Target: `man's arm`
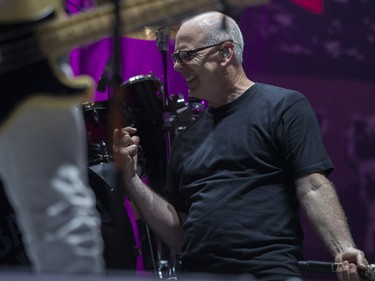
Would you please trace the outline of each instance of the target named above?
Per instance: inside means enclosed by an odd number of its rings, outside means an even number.
[[[124,183],[127,193],[130,197],[136,208],[145,222],[175,253],[179,253],[184,239],[184,233],[182,225],[184,219],[181,215],[177,213],[173,206],[163,198],[143,183],[136,173],[138,147],[139,139],[133,135],[137,130],[133,128],[127,127],[120,130],[115,130],[114,135],[114,143],[113,148],[115,160],[117,167],[122,170],[122,174]]]
[[[179,253],[184,239],[184,233],[182,227],[183,219],[181,215],[177,213],[173,206],[163,198],[144,184],[138,176],[136,176],[130,179],[124,179],[125,184],[127,187],[126,189],[132,201],[141,215],[142,218],[147,224],[171,249],[174,253]]]
[[[334,187],[328,179],[323,174],[315,173],[310,175],[299,178],[295,180],[297,196],[299,202],[306,215],[314,229],[326,246],[336,262],[342,262],[338,268],[338,276],[340,280],[348,280],[349,275],[352,280],[360,280],[355,265],[365,269],[368,264],[363,252],[357,249],[351,235],[343,209],[340,203]]]

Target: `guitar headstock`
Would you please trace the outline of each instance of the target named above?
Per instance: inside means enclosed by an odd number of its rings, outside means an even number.
[[[28,22],[33,21],[36,19],[40,19],[54,11],[62,11],[61,0],[38,0],[34,1],[24,0],[8,0],[6,1],[0,1],[0,23],[5,23],[9,24],[11,23]]]

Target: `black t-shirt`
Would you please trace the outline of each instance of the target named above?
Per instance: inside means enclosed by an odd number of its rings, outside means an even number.
[[[302,258],[303,233],[299,221],[294,179],[315,172],[329,172],[334,168],[324,149],[317,120],[313,111],[306,98],[297,92],[269,85],[257,83],[234,101],[219,108],[208,108],[204,114],[176,137],[173,143],[167,177],[166,196],[178,211],[187,213],[188,217],[184,225],[185,239],[181,255],[182,266],[188,270],[202,272],[249,273],[262,280],[283,280],[291,276],[300,276],[296,262]]]

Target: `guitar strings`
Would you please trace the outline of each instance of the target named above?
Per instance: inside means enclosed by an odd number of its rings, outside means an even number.
[[[22,25],[0,33],[0,73],[2,73],[16,69],[24,66],[31,63],[34,63],[43,59],[43,57],[39,49],[39,45],[34,35],[32,30],[35,26],[35,24],[31,24],[26,26]]]

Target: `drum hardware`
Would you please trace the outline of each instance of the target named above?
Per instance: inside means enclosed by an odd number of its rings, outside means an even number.
[[[101,101],[99,102],[87,102],[82,104],[81,108],[86,129],[88,160],[89,165],[93,165],[112,161],[112,153],[111,146],[109,142],[109,129],[107,124],[108,120],[109,108],[108,101]],[[123,109],[124,113],[124,120],[125,118],[125,109]]]
[[[121,85],[121,94],[125,96],[126,103],[121,106],[123,121],[137,128],[137,133],[141,139],[137,175],[146,175],[152,188],[160,193],[165,181],[166,167],[169,155],[170,142],[176,134],[184,129],[193,120],[191,104],[185,102],[183,95],[175,95],[171,98],[167,97],[160,79],[151,74],[132,77]],[[113,163],[111,144],[109,137],[109,101],[101,101],[82,104],[87,133],[89,167],[110,167]],[[151,237],[150,232],[145,225],[144,237],[149,249],[141,248],[132,245],[131,254],[135,256],[141,252],[142,258],[152,264],[147,269],[152,268],[156,278],[165,279],[175,278],[177,258],[165,244],[156,237]],[[115,189],[111,191],[121,198],[123,191]],[[108,212],[102,212],[103,220],[111,218]],[[120,185],[114,179],[108,187],[116,187]],[[114,249],[117,242],[114,238],[109,249]],[[112,267],[120,266],[113,261],[108,265]],[[102,195],[99,194],[99,202]],[[198,112],[200,107],[196,106]],[[107,230],[106,235],[110,235]],[[127,262],[134,263],[128,260]]]
[[[165,179],[167,156],[165,137],[166,129],[172,138],[192,121],[192,115],[191,104],[186,103],[182,95],[176,95],[168,100],[168,111],[162,111],[167,107],[163,105],[162,94],[162,83],[158,78],[151,74],[149,75],[139,75],[131,78],[121,85],[122,94],[126,96],[127,104],[122,106],[123,119],[139,129],[137,133],[141,140],[139,148],[139,158],[137,172],[139,176],[146,175],[152,188],[160,192]],[[108,123],[109,106],[108,101],[100,101],[81,104],[87,132],[88,155],[89,167],[94,173],[90,172],[90,185],[97,189],[102,189],[101,184],[109,188],[110,198],[115,195],[122,199],[123,191],[113,176],[114,168],[110,141],[108,137]],[[130,257],[122,257],[133,269],[136,256],[141,254],[144,261],[148,259],[152,265],[146,269],[152,268],[157,279],[176,280],[176,267],[177,261],[176,257],[165,244],[156,237],[152,237],[146,224],[145,237],[148,248],[144,254],[145,246],[141,249],[133,244],[133,237],[124,240],[132,245],[129,249],[123,244],[124,250]],[[109,244],[106,254],[106,259],[111,259],[110,251],[118,251],[116,239],[110,238],[113,233],[108,226],[113,219],[102,203],[108,202],[108,195],[96,191],[98,198],[98,207],[106,230],[103,234]],[[119,258],[115,255],[107,265],[112,269],[120,268],[126,265],[118,262]],[[112,177],[107,174],[107,169],[112,170]],[[126,231],[126,227],[120,226],[122,232]],[[122,215],[118,216],[117,220],[123,220]],[[117,207],[117,212],[121,214],[121,210]],[[196,106],[198,112],[201,106]],[[119,208],[119,201],[115,205]],[[99,178],[94,174],[100,174]]]
[[[165,182],[165,174],[172,140],[175,135],[186,127],[193,120],[191,105],[180,96],[175,96],[171,99],[169,98],[167,78],[167,54],[169,47],[169,42],[172,28],[164,27],[154,30],[158,47],[162,55],[163,63],[164,79],[163,83],[153,75],[141,75],[130,78],[120,86],[124,104],[122,108],[125,124],[131,124],[138,129],[137,133],[141,140],[140,147],[143,160],[142,169],[147,176],[151,187],[158,191],[162,188]],[[86,109],[86,122],[94,124],[86,124],[88,129],[89,161],[90,166],[104,165],[111,164],[111,144],[108,138],[107,122],[111,120],[107,116],[111,111],[108,103],[99,102]],[[150,233],[146,225],[145,234],[149,243],[150,253],[155,276],[160,279],[166,279],[173,280],[176,276],[176,257],[165,244],[156,237],[156,250],[152,245]],[[113,86],[110,76],[114,60],[110,58],[99,81],[97,90],[103,90],[109,85]],[[116,95],[108,96],[110,102]]]
[[[126,96],[126,105],[124,104],[121,109],[124,119],[138,129],[137,133],[140,137],[141,141],[139,148],[137,174],[141,177],[146,175],[154,189],[160,188],[164,179],[163,170],[167,169],[164,161],[165,157],[163,137],[162,102],[161,98],[162,84],[160,80],[151,74],[149,75],[139,75],[131,78],[121,85],[121,93]],[[109,131],[108,126],[109,105],[108,101],[102,101],[98,102],[90,102],[82,105],[82,109],[84,116],[87,133],[89,168],[102,176],[108,184],[107,188],[110,188],[111,198],[115,195],[122,199],[123,195],[123,191],[115,176],[115,169],[112,162],[112,157],[111,144],[108,135]],[[152,269],[155,275],[158,276],[157,267],[157,251],[159,251],[158,241],[151,236],[147,226],[142,226],[142,247],[132,245],[132,256],[141,253],[144,265],[147,270]],[[101,214],[104,225],[107,229],[104,234],[108,236],[112,235],[108,225],[112,216],[103,207]],[[105,194],[97,193],[99,204],[108,201]],[[115,238],[110,241],[109,251],[114,251],[118,242]],[[96,186],[96,181],[103,182],[100,178],[95,177],[90,184]],[[108,265],[112,267],[118,266],[117,259],[115,255],[115,260]],[[123,251],[129,252],[131,248],[126,248],[124,244],[120,247],[125,247]],[[133,244],[131,239],[125,242]],[[120,208],[117,208],[117,213],[121,213]],[[118,216],[120,221],[123,214]],[[105,257],[110,258],[108,252]],[[134,261],[127,260],[127,262],[133,263]],[[114,205],[119,206],[118,202]]]
[[[158,28],[155,33],[157,38],[157,46],[162,54],[164,70],[164,80],[163,87],[160,80],[153,75],[141,75],[133,77],[121,84],[121,92],[125,98],[126,102],[126,109],[127,121],[131,121],[132,126],[137,127],[137,133],[140,137],[144,164],[143,168],[151,187],[160,193],[161,189],[165,182],[165,176],[171,141],[174,134],[173,129],[178,119],[175,106],[171,106],[171,101],[168,94],[167,75],[167,54],[170,37],[170,28]],[[175,258],[171,257],[172,254],[166,245],[160,241],[156,241],[158,248],[156,249],[157,259],[153,256],[154,250],[150,249],[155,276],[161,279],[165,279],[165,276],[175,275]],[[107,83],[111,81],[107,77],[109,70],[109,66],[112,62],[111,58],[107,63],[106,69],[103,73],[101,80]],[[106,155],[96,158],[99,162],[103,159],[107,160]],[[146,230],[149,242],[151,240],[148,229],[146,225]],[[186,108],[178,107],[180,113],[187,110]]]
[[[165,147],[165,158],[164,163],[167,163],[169,161],[170,153],[172,142],[174,135],[173,129],[176,118],[176,115],[169,96],[168,83],[167,76],[168,78],[168,69],[167,64],[168,58],[167,54],[169,50],[169,45],[171,32],[171,28],[167,27],[162,27],[158,29],[156,39],[156,45],[160,52],[162,56],[163,67],[164,81],[162,94],[163,102],[163,116]],[[158,263],[158,273],[157,277],[160,279],[164,279],[166,275],[168,277],[166,278],[175,277],[176,269],[176,258],[174,254],[166,244],[160,241],[160,249]],[[165,176],[163,179],[163,183],[165,183]],[[175,275],[170,275],[173,273]]]
[[[191,107],[189,103],[186,103],[184,98],[182,94],[177,94],[179,95],[174,95],[170,100],[170,108],[172,108],[172,111],[170,113],[168,123],[169,121],[169,127],[173,129],[172,134],[172,139],[181,131],[185,129],[194,119],[193,118]]]
[[[182,96],[175,96],[167,101],[168,107],[164,104],[163,99],[161,81],[152,75],[140,75],[132,78],[122,84],[123,93],[126,95],[127,104],[129,108],[129,118],[134,121],[134,125],[138,130],[137,134],[139,135],[144,152],[145,168],[148,179],[152,188],[157,190],[163,186],[164,182],[164,174],[166,170],[167,154],[165,147],[168,142],[162,142],[166,137],[166,132],[170,133],[170,138],[174,137],[177,132],[180,129],[184,129],[191,120],[191,113],[189,104],[186,103]],[[160,279],[170,278],[176,275],[176,257],[158,237],[155,237],[158,248],[155,252],[156,256],[152,257],[154,265],[155,276]],[[149,238],[149,241],[153,240]]]
[[[148,225],[146,224],[145,226],[148,243],[148,246],[150,250],[150,255],[153,267],[154,275],[154,276],[158,276],[157,266],[156,265],[156,261],[154,253],[154,248],[152,242],[150,231]]]
[[[158,259],[157,275],[156,275],[158,279],[167,280],[177,280],[177,270],[176,272],[177,259],[176,255],[167,247],[160,240],[159,244],[163,246],[158,253],[159,256]]]
[[[192,114],[192,120],[194,120],[201,116],[203,113],[207,108],[207,106],[208,106],[206,101],[201,99],[190,97],[189,98],[189,103]]]
[[[157,277],[160,279],[165,279],[164,275],[165,276],[169,276],[169,272],[168,270],[170,266],[168,262],[168,260],[161,259],[160,261],[159,259],[158,266]]]
[[[145,101],[149,101],[154,109],[145,115],[149,116],[153,113],[157,113],[155,117],[150,119],[150,124],[162,124],[161,130],[158,130],[154,138],[158,140],[164,139],[164,145],[158,142],[158,151],[165,154],[163,155],[158,154],[159,162],[156,166],[160,167],[159,172],[159,182],[154,182],[151,177],[150,187],[162,188],[165,183],[165,176],[167,163],[169,159],[171,145],[173,138],[196,118],[200,116],[204,108],[204,101],[199,100],[199,102],[191,100],[191,103],[186,103],[182,95],[175,95],[170,98],[169,94],[167,76],[168,78],[167,67],[167,54],[169,50],[169,43],[171,36],[175,36],[177,28],[166,27],[162,27],[151,30],[150,34],[156,38],[156,45],[162,56],[164,80],[163,81],[163,88],[159,83],[160,91],[156,97],[158,97],[158,102],[150,102],[155,99],[155,95],[148,99],[142,98],[141,91],[136,95],[127,95],[127,103],[133,110],[137,96],[139,100],[138,104],[143,104],[143,112],[151,107],[145,107]],[[176,273],[177,257],[162,240],[157,242],[160,247],[157,259],[157,271],[156,276],[160,279],[176,280]],[[138,131],[141,141],[145,138],[142,134],[143,129]],[[135,117],[135,126],[139,129],[137,122],[137,117]],[[140,37],[149,41],[150,37]],[[131,80],[122,85],[130,84]],[[148,150],[144,146],[146,155]],[[140,79],[136,77],[132,80]],[[148,160],[146,156],[146,165]]]
[[[90,147],[91,151],[91,153],[94,151],[99,151],[96,154],[97,157],[94,158],[89,160],[90,164],[92,165],[102,163],[106,163],[112,161],[112,156],[109,152],[109,150],[107,144],[104,140],[101,140],[100,143],[95,143]]]

